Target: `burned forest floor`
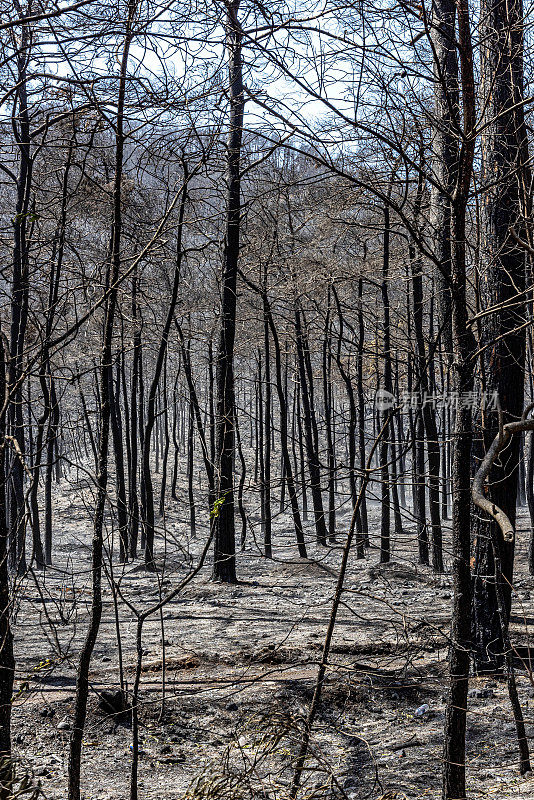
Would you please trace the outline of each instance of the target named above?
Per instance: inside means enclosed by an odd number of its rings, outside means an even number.
[[[286,796],[302,724],[311,700],[343,544],[351,515],[346,504],[337,515],[337,543],[326,548],[315,545],[310,514],[307,530],[309,559],[298,559],[288,515],[275,518],[272,561],[260,556],[260,522],[253,515],[245,549],[237,555],[238,586],[212,583],[209,562],[182,592],[146,621],[142,637],[143,658],[140,698],[139,798],[145,800],[275,798]],[[450,574],[435,576],[430,569],[418,566],[414,527],[406,514],[403,540],[394,542],[391,564],[378,565],[379,505],[370,503],[370,547],[363,562],[351,556],[343,600],[334,635],[330,661],[301,790],[301,798],[436,798],[440,796],[448,637],[452,597]],[[55,564],[45,571],[32,570],[17,584],[14,633],[17,667],[12,727],[14,748],[22,769],[31,773],[49,800],[66,798],[68,750],[73,712],[77,659],[87,627],[90,596],[90,493],[85,485],[67,481],[54,506]],[[124,685],[131,693],[136,657],[136,617],[179,584],[196,562],[208,535],[205,524],[191,540],[183,503],[170,503],[165,521],[165,543],[160,529],[157,541],[158,573],[145,573],[140,560],[123,566],[113,561],[113,578],[118,587],[114,603],[108,556],[104,586],[104,614],[91,666],[91,694],[83,747],[82,796],[87,800],[125,800],[129,797],[131,728],[127,713],[117,718],[102,711],[99,693],[120,687],[119,628]],[[515,730],[504,680],[471,679],[468,715],[468,780],[471,797],[534,798],[534,777],[519,777]],[[512,630],[513,644],[527,644],[534,620],[534,580],[527,574],[527,519],[520,516]],[[525,669],[517,673],[529,741],[534,745],[534,688]],[[446,564],[450,532],[445,530]]]

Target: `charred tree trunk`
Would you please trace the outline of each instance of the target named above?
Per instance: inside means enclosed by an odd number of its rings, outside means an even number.
[[[484,308],[494,310],[482,318],[482,338],[486,399],[498,398],[503,424],[520,418],[524,407],[525,321],[525,304],[515,300],[525,287],[525,252],[514,239],[514,231],[524,229],[522,182],[527,165],[526,140],[523,99],[523,16],[521,0],[505,4],[492,0],[483,0],[481,7],[481,28],[485,44],[481,52],[481,87],[485,113],[485,127],[482,139],[482,181],[484,193],[481,211],[483,228],[481,245],[484,267],[480,285]],[[474,664],[476,671],[501,669],[504,663],[504,645],[498,610],[491,531],[488,526],[496,524],[480,517],[475,533],[474,616],[475,658]],[[519,458],[519,437],[514,437],[492,474],[491,497],[515,525]],[[514,542],[504,542],[500,536],[501,547],[502,585],[507,620],[510,613],[514,558]],[[493,440],[499,429],[499,410],[486,405],[481,421],[484,448]]]
[[[264,367],[265,387],[264,410],[264,447],[263,470],[264,502],[264,553],[267,558],[272,558],[272,522],[271,499],[271,452],[272,448],[271,435],[272,396],[271,377],[270,350],[270,342],[268,322],[267,293],[267,275],[265,271],[264,277],[265,291],[263,295],[263,313],[265,368]]]
[[[20,46],[16,55],[17,77],[16,105],[13,114],[13,128],[19,156],[19,169],[16,188],[16,208],[13,220],[13,270],[11,292],[11,313],[9,379],[10,403],[8,413],[9,429],[17,444],[19,452],[10,459],[9,522],[11,564],[22,575],[26,569],[25,546],[25,513],[23,460],[25,452],[25,442],[23,412],[23,392],[24,346],[28,317],[29,275],[28,240],[28,223],[33,164],[32,160],[27,88],[27,69],[30,51],[30,26],[22,25],[20,35]],[[22,16],[21,4],[16,0],[15,5],[18,13]]]
[[[443,800],[464,800],[466,796],[465,775],[465,743],[468,685],[471,641],[472,599],[470,567],[471,513],[470,472],[467,467],[471,459],[472,435],[472,420],[471,409],[467,403],[459,402],[456,411],[454,438],[455,444],[451,477],[452,499],[452,566],[454,593],[449,652],[449,686],[445,717],[443,763]],[[454,378],[454,388],[460,398],[473,390],[474,355],[477,346],[467,320],[466,239],[466,212],[472,176],[475,142],[473,133],[476,119],[473,57],[468,4],[466,0],[458,0],[458,39],[461,64],[463,118],[463,135],[456,160],[457,168],[452,207],[452,247],[450,276]],[[460,129],[459,108],[455,125]]]
[[[301,309],[295,308],[295,321],[297,352],[303,413],[303,423],[306,446],[307,460],[315,522],[317,543],[326,547],[327,541],[327,532],[321,490],[321,478],[315,415],[311,393],[313,388],[311,370],[307,363],[307,350],[309,360],[309,349],[302,322]]]
[[[443,572],[442,534],[440,514],[440,449],[434,405],[428,398],[431,393],[428,376],[429,366],[424,338],[423,325],[423,294],[421,260],[415,257],[412,262],[413,319],[416,339],[418,368],[417,375],[422,400],[420,412],[422,416],[427,445],[428,463],[429,507],[432,533],[432,565],[435,572],[439,573]],[[418,479],[421,480],[424,472],[424,466],[418,457]]]
[[[144,493],[142,514],[145,531],[145,568],[150,571],[155,570],[154,553],[155,518],[154,505],[154,495],[150,465],[150,450],[153,430],[156,419],[156,401],[160,379],[166,355],[171,326],[174,318],[181,275],[181,267],[183,255],[183,248],[182,243],[183,237],[184,217],[187,198],[187,187],[189,176],[187,162],[182,163],[183,171],[183,182],[178,219],[176,247],[176,259],[170,300],[164,325],[159,344],[147,405],[147,416],[144,434],[141,465],[143,477]]]
[[[336,464],[333,425],[333,412],[332,367],[331,336],[331,287],[328,288],[327,311],[323,343],[323,398],[326,435],[327,457],[328,514],[328,534],[329,542],[335,543],[336,525],[335,492],[335,476]]]
[[[0,758],[7,759],[6,769],[2,773],[0,779],[5,788],[0,791],[0,798],[6,800],[12,795],[10,786],[11,780],[11,717],[15,664],[13,649],[13,639],[11,627],[11,593],[8,566],[8,535],[6,501],[6,471],[7,467],[6,450],[6,404],[0,410]],[[0,337],[0,397],[5,398],[8,379],[6,364],[6,353],[3,337]]]
[[[358,284],[358,334],[357,357],[357,370],[356,379],[358,403],[358,436],[360,469],[362,472],[362,477],[360,480],[360,490],[363,480],[363,472],[367,459],[366,451],[365,412],[365,398],[363,378],[363,363],[365,340],[365,328],[363,312],[363,279],[359,277]],[[365,546],[369,546],[367,503],[366,493],[362,492],[359,512],[361,519],[362,534]]]
[[[162,443],[162,473],[160,490],[159,511],[160,518],[164,516],[165,511],[167,480],[168,459],[170,444],[169,432],[168,411],[167,372],[167,354],[164,361],[163,394],[163,406]]]
[[[384,207],[383,260],[381,291],[383,314],[383,351],[384,355],[383,370],[383,381],[384,399],[383,408],[380,419],[380,427],[384,429],[383,436],[380,446],[381,509],[380,562],[384,563],[389,562],[391,555],[390,532],[391,489],[390,484],[390,471],[388,461],[390,450],[388,441],[391,427],[390,416],[392,389],[391,353],[390,310],[388,287],[389,273],[390,239],[390,208],[388,202]]]
[[[244,107],[244,92],[242,70],[242,32],[238,18],[239,0],[231,0],[226,10],[226,48],[228,60],[229,95],[229,124],[227,154],[227,177],[226,238],[222,277],[222,293],[221,322],[217,358],[216,382],[217,390],[217,470],[217,500],[222,501],[218,508],[215,523],[213,576],[215,580],[231,583],[237,583],[235,559],[235,517],[233,476],[235,456],[235,422],[234,351],[237,303],[237,281],[240,244],[241,188],[241,154]]]
[[[110,405],[110,419],[115,465],[117,516],[119,532],[119,560],[121,564],[128,560],[128,519],[124,460],[122,415],[120,405],[120,366],[117,360],[117,371],[115,388],[113,384],[113,370],[109,369],[110,385],[108,390]]]
[[[68,800],[80,800],[80,785],[82,744],[87,712],[87,705],[89,690],[89,673],[92,655],[99,630],[102,613],[102,584],[104,515],[108,482],[109,436],[110,429],[111,405],[110,388],[112,384],[112,349],[114,322],[117,300],[117,286],[121,265],[122,201],[121,193],[125,137],[124,130],[124,118],[128,57],[133,35],[132,28],[137,5],[136,0],[130,0],[123,47],[121,56],[116,124],[115,163],[111,236],[105,286],[107,297],[105,304],[104,328],[100,362],[100,396],[101,420],[96,469],[96,502],[94,518],[91,562],[92,576],[92,589],[89,625],[79,658],[76,686],[73,726],[70,742],[68,770]]]
[[[133,341],[130,411],[130,440],[131,464],[129,476],[128,508],[129,522],[129,556],[133,559],[137,557],[137,550],[139,530],[138,470],[138,434],[139,430],[138,407],[139,372],[142,355],[141,346],[141,326],[138,313],[137,294],[138,279],[135,271],[132,280],[132,315],[134,328]]]
[[[431,34],[433,50],[434,92],[434,121],[432,145],[432,174],[435,181],[431,189],[431,216],[433,248],[437,263],[435,279],[438,299],[439,326],[441,330],[444,350],[449,360],[452,354],[451,301],[450,275],[451,269],[451,199],[454,189],[458,155],[456,119],[459,104],[458,61],[455,24],[456,6],[454,0],[433,0]]]

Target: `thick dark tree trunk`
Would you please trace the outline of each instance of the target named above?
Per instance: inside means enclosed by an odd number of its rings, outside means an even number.
[[[434,94],[434,122],[432,142],[432,171],[435,182],[431,189],[431,217],[433,250],[437,261],[435,280],[438,298],[439,326],[441,330],[444,350],[449,360],[452,352],[451,301],[449,278],[451,269],[451,197],[453,193],[457,166],[457,131],[455,127],[455,118],[458,112],[459,95],[457,46],[455,26],[456,5],[454,0],[433,0],[431,34],[433,48]]]
[[[30,148],[31,143],[27,91],[27,68],[30,50],[30,30],[25,24],[20,31],[20,44],[16,59],[18,76],[16,98],[17,103],[13,116],[13,123],[19,156],[19,167],[16,190],[16,207],[13,219],[13,270],[11,292],[11,311],[9,381],[10,403],[8,413],[9,431],[16,441],[19,454],[12,454],[10,466],[9,517],[10,539],[9,551],[12,565],[22,575],[26,569],[25,546],[25,513],[23,460],[25,452],[25,439],[23,413],[23,394],[24,346],[28,317],[29,275],[28,240],[28,222],[33,163]],[[20,3],[16,0],[15,5],[18,12],[22,16]]]
[[[457,407],[454,434],[455,445],[451,478],[452,500],[452,566],[454,593],[449,652],[449,686],[445,717],[443,763],[443,800],[464,800],[466,796],[465,775],[465,744],[468,686],[471,640],[472,599],[470,567],[471,519],[470,472],[467,466],[471,461],[472,431],[471,407],[460,399]],[[466,0],[458,0],[458,39],[461,64],[463,113],[463,137],[456,160],[457,172],[453,197],[451,271],[448,282],[451,290],[452,332],[454,377],[454,388],[460,398],[473,390],[474,355],[476,347],[472,331],[468,324],[466,265],[466,211],[472,175],[475,141],[473,134],[475,123],[475,97],[473,59],[468,5]],[[459,118],[455,123],[460,127]]]
[[[481,214],[483,228],[481,242],[484,270],[479,284],[484,308],[494,310],[482,318],[482,339],[485,381],[484,389],[487,399],[498,398],[503,424],[521,418],[524,404],[525,322],[524,302],[513,302],[525,286],[525,252],[513,238],[514,231],[522,232],[525,226],[522,217],[524,202],[521,186],[527,162],[523,96],[523,53],[522,48],[523,24],[521,0],[504,4],[495,0],[484,0],[481,4],[481,30],[485,44],[481,52],[481,89],[485,113],[485,127],[482,139],[482,188],[484,192]],[[489,526],[496,524],[480,518],[475,533],[474,609],[475,671],[500,669],[504,662],[504,646],[495,592],[494,563]],[[515,436],[492,472],[490,496],[515,525],[519,454],[519,437]],[[514,557],[514,542],[504,542],[500,536],[505,607],[507,618],[510,613]],[[499,410],[487,407],[482,412],[482,433],[485,447],[493,440],[499,429]]]
[[[228,60],[229,94],[229,124],[227,154],[227,179],[226,238],[223,263],[221,319],[216,372],[217,400],[217,450],[216,454],[217,498],[220,503],[215,521],[214,554],[213,579],[231,583],[237,582],[235,559],[235,517],[233,476],[235,456],[235,422],[234,351],[237,303],[237,280],[240,245],[241,181],[240,167],[244,105],[244,94],[242,70],[242,31],[238,20],[239,0],[231,0],[226,9],[226,48]]]

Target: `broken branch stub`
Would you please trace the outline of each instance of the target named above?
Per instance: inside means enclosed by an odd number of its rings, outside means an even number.
[[[499,432],[488,449],[473,479],[471,492],[474,504],[494,519],[501,531],[505,541],[513,542],[515,534],[514,527],[509,518],[498,506],[484,495],[484,484],[496,459],[506,446],[514,434],[529,430],[534,430],[534,418],[527,419],[529,412],[534,408],[534,404],[530,404],[524,411],[521,420],[501,425]]]

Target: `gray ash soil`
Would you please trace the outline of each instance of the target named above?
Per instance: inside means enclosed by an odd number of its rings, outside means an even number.
[[[347,511],[338,514],[339,545],[326,549],[316,546],[309,527],[309,559],[297,559],[289,517],[277,517],[273,538],[275,559],[262,558],[252,537],[238,557],[239,586],[211,583],[209,562],[184,591],[148,620],[144,628],[140,715],[142,751],[139,768],[139,798],[174,800],[181,797],[283,797],[291,777],[290,764],[313,691],[348,515]],[[319,798],[335,795],[353,800],[382,797],[435,798],[440,796],[447,646],[451,601],[450,575],[435,577],[429,569],[417,567],[413,528],[407,524],[403,542],[396,542],[391,565],[378,566],[378,549],[372,546],[365,561],[350,560],[343,605],[337,623],[323,695],[301,796]],[[81,488],[56,499],[55,517],[57,562],[52,570],[27,576],[17,589],[18,603],[15,628],[17,675],[13,713],[13,742],[22,769],[31,771],[49,799],[66,798],[68,748],[74,699],[77,658],[88,620],[90,519],[83,509],[86,499]],[[129,721],[106,716],[98,707],[98,691],[120,685],[115,610],[109,579],[104,592],[104,615],[91,667],[92,692],[83,749],[82,795],[87,800],[128,800],[131,759]],[[471,680],[472,695],[469,700],[468,735],[468,779],[471,797],[534,798],[534,779],[519,776],[515,731],[504,681],[488,679]],[[205,530],[193,542],[187,539],[187,523],[170,507],[166,523],[168,532],[166,549],[160,534],[157,544],[160,573],[147,575],[137,562],[113,569],[122,596],[142,612],[182,580],[204,544]],[[526,520],[520,518],[512,636],[514,643],[527,644],[529,617],[533,617],[532,580],[526,569]],[[118,608],[125,684],[132,689],[135,661],[136,616],[120,598]],[[534,690],[524,669],[517,674],[529,739],[534,739]],[[165,701],[162,709],[162,638],[165,643]],[[371,506],[371,529],[378,531],[378,506]],[[414,711],[425,702],[430,709],[419,718]]]

